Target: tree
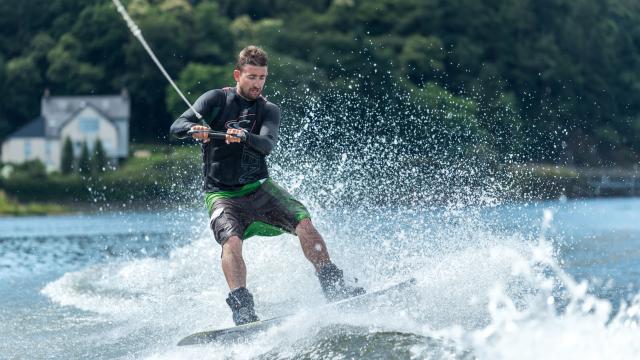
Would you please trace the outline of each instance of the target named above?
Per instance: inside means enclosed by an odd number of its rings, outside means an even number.
[[[305,102],[316,89],[348,92],[352,85],[377,113],[394,107],[385,96],[407,83],[433,104],[436,85],[453,96],[472,100],[476,104],[472,121],[494,138],[504,154],[518,141],[526,161],[557,161],[562,152],[587,154],[588,158],[575,157],[577,164],[617,162],[631,164],[633,156],[621,156],[620,152],[640,153],[640,97],[636,96],[640,87],[640,2],[633,0],[521,0],[499,1],[453,0],[310,0],[303,2],[280,0],[128,0],[127,7],[154,52],[190,101],[211,88],[226,85],[232,61],[240,48],[248,44],[262,45],[270,54],[270,78],[264,93],[286,109],[307,104],[291,101],[303,92]],[[0,105],[0,140],[38,115],[40,97],[46,86],[56,95],[116,93],[124,86],[130,91],[132,104],[131,131],[132,141],[163,141],[169,121],[186,108],[109,2],[101,0],[0,1]]]
[[[399,57],[400,63],[407,77],[416,85],[422,86],[434,77],[434,75],[445,69],[443,62],[444,57],[442,40],[434,36],[428,37],[417,35],[413,35],[407,38]]]
[[[95,143],[94,150],[94,155],[92,159],[92,173],[99,173],[104,171],[107,165],[107,159],[106,154],[104,148],[100,139],[98,138]]]
[[[6,63],[6,81],[4,85],[7,90],[3,99],[6,104],[11,104],[6,107],[7,112],[6,116],[10,119],[13,118],[20,119],[19,123],[24,123],[36,116],[38,112],[39,97],[41,94],[43,81],[36,63],[32,57],[23,57],[13,58]]]
[[[83,140],[81,153],[78,164],[78,169],[81,174],[90,174],[91,170],[91,159],[87,143],[88,142],[84,141]]]
[[[57,86],[55,89],[62,92],[69,93],[91,93],[103,80],[105,75],[102,66],[98,66],[84,61],[80,59],[82,51],[84,45],[70,34],[65,34],[60,39],[56,45],[47,54],[47,58],[49,65],[47,72],[47,78]]]
[[[63,146],[61,154],[61,172],[66,175],[70,174],[73,170],[74,161],[73,146],[71,141],[69,137],[66,137]]]
[[[205,92],[213,88],[221,88],[227,86],[233,86],[232,70],[231,66],[225,67],[193,63],[191,63],[182,70],[176,83],[180,89],[184,92],[185,96],[193,102],[201,95]],[[171,85],[166,85],[166,99],[167,107],[172,113],[176,117],[186,110],[186,105]]]

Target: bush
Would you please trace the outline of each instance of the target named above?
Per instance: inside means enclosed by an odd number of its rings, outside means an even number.
[[[39,160],[35,159],[19,164],[13,165],[13,171],[11,177],[27,177],[41,180],[46,178],[47,174],[45,165]]]
[[[179,199],[183,199],[198,193],[201,161],[196,146],[174,147],[174,151],[168,152],[166,148],[156,149],[149,158],[129,158],[118,170],[102,172],[94,175],[73,175],[52,174],[44,178],[38,178],[21,173],[4,180],[0,179],[0,185],[7,193],[21,201],[77,201],[81,202],[98,201],[146,201],[154,199],[171,197]],[[177,193],[181,191],[186,193]]]

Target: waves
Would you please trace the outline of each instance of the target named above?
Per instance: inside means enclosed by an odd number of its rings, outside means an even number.
[[[438,119],[426,117],[424,129],[400,129],[401,117],[426,116],[410,106],[389,120],[351,101],[346,108],[312,101],[343,103],[329,95],[327,99],[311,99],[305,117],[283,130],[279,149],[271,158],[272,177],[310,207],[313,220],[325,238],[333,261],[366,289],[379,289],[414,276],[419,282],[410,292],[380,298],[373,304],[349,311],[319,310],[324,301],[311,265],[305,259],[294,236],[249,239],[244,247],[249,289],[254,293],[258,315],[264,319],[293,312],[294,317],[246,342],[187,348],[174,346],[180,338],[198,331],[232,326],[230,312],[224,300],[228,291],[220,266],[220,249],[207,229],[205,216],[182,215],[182,222],[171,221],[176,214],[157,214],[156,225],[142,224],[132,230],[135,235],[155,226],[177,228],[144,241],[168,249],[165,253],[115,257],[70,271],[43,287],[42,293],[55,304],[92,314],[109,330],[106,336],[95,336],[92,349],[105,357],[164,359],[208,358],[213,359],[382,358],[531,359],[604,358],[635,359],[640,352],[637,344],[639,300],[622,301],[626,295],[614,288],[609,292],[597,291],[595,283],[575,279],[566,269],[578,252],[580,263],[570,270],[584,278],[608,276],[616,246],[598,247],[599,251],[578,251],[596,232],[606,242],[612,230],[588,225],[603,222],[604,216],[584,218],[608,202],[514,202],[508,199],[516,190],[509,176],[496,165],[501,159],[486,159],[470,145],[456,152],[457,137],[429,133],[431,127],[438,128]],[[410,130],[416,133],[408,142],[403,133]],[[572,211],[571,207],[583,207],[583,213]],[[636,227],[630,233],[640,234]]]
[[[230,313],[224,302],[227,290],[219,265],[219,249],[207,233],[201,233],[195,241],[176,248],[166,257],[150,257],[98,264],[65,275],[45,286],[42,292],[57,304],[96,313],[119,325],[113,336],[127,342],[145,334],[147,346],[132,353],[132,357],[155,358],[295,358],[374,357],[378,354],[388,354],[390,358],[485,358],[500,359],[523,358],[600,358],[606,354],[615,354],[617,358],[634,358],[640,351],[636,343],[640,310],[638,299],[614,308],[612,301],[589,294],[587,281],[577,282],[561,268],[553,243],[537,236],[490,231],[464,216],[438,223],[431,212],[391,208],[361,213],[357,229],[339,211],[322,213],[317,224],[326,237],[335,262],[368,289],[382,288],[410,275],[419,279],[413,291],[380,299],[374,304],[345,314],[339,311],[314,311],[324,302],[313,270],[303,257],[295,238],[289,236],[250,239],[245,245],[247,266],[249,270],[248,286],[255,294],[258,314],[264,318],[296,312],[290,320],[260,335],[249,343],[214,345],[202,348],[175,348],[174,344],[183,336],[201,330],[232,326]],[[402,226],[383,220],[397,217],[414,219],[415,226]],[[542,211],[539,223],[553,221]]]

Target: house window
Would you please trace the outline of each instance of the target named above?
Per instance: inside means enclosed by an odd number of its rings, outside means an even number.
[[[79,128],[82,133],[87,134],[92,134],[98,132],[99,128],[99,120],[96,118],[80,118],[79,121]]]
[[[31,157],[32,151],[31,144],[29,140],[25,140],[24,145],[24,155],[25,159],[29,159]]]

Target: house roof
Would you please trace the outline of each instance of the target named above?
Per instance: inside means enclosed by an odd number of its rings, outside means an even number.
[[[88,103],[83,106],[83,107],[76,109],[73,113],[69,115],[68,119],[64,120],[59,126],[58,131],[60,131],[70,122],[82,111],[87,108],[91,108],[95,110],[98,114],[105,118],[108,122],[115,124],[114,120],[102,111],[94,106],[90,103]]]
[[[41,137],[45,137],[45,120],[41,115],[39,117],[33,120],[12,134],[7,137],[9,138],[20,138]]]
[[[130,100],[127,93],[123,91],[123,94],[117,95],[77,96],[52,96],[46,95],[42,98],[41,111],[41,116],[46,118],[50,136],[56,136],[62,125],[81,109],[90,106],[97,110],[106,117],[111,120],[129,120],[130,114]]]
[[[61,115],[65,117],[79,109],[84,107],[90,103],[94,108],[98,109],[111,119],[124,118],[128,118],[130,114],[129,97],[121,95],[97,95],[95,96],[48,96],[43,98],[43,108],[40,110],[45,117]]]

